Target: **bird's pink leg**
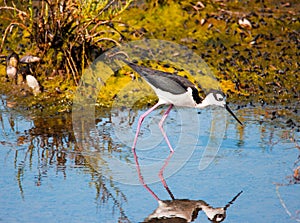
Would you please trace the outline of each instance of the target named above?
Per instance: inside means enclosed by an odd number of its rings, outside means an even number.
[[[140,131],[141,125],[145,117],[148,115],[160,105],[162,104],[158,103],[156,104],[142,115],[141,115],[139,119],[137,128],[136,133],[133,144],[132,149],[133,150],[135,150],[136,145],[138,136]]]
[[[163,124],[165,120],[170,112],[171,108],[172,110],[173,105],[171,104],[168,108],[166,112],[164,114],[162,118],[159,123],[159,127],[165,139],[165,141],[166,141],[171,153],[175,152],[174,151],[165,132],[163,128]]]
[[[145,182],[141,173],[140,166],[138,160],[138,159],[135,149],[133,148],[132,150],[133,152],[136,165],[136,167],[138,174],[139,180],[140,182],[149,193],[157,200],[159,200],[158,196],[155,194]]]
[[[163,173],[165,169],[168,164],[168,163],[171,158],[173,154],[174,153],[170,153],[166,160],[165,161],[164,165],[162,167],[159,172],[159,177],[164,187],[167,191],[172,199],[173,200],[175,200],[175,198],[168,186],[164,178]]]

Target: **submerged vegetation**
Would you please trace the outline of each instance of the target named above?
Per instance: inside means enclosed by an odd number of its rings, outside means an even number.
[[[74,92],[82,74],[95,58],[108,49],[123,42],[145,38],[152,38],[172,41],[187,46],[202,57],[212,69],[231,100],[240,100],[246,103],[252,101],[264,104],[288,103],[299,100],[300,85],[298,83],[299,78],[300,20],[300,3],[295,0],[284,2],[268,0],[264,1],[247,1],[247,5],[239,1],[182,1],[153,1],[135,2],[128,0],[94,1],[90,0],[38,1],[23,1],[16,5],[12,2],[2,1],[0,9],[3,23],[1,27],[3,35],[1,46],[1,51],[4,55],[7,49],[12,49],[20,54],[33,54],[39,56],[42,60],[37,66],[35,75],[45,91],[34,100],[30,99],[24,104],[38,108],[45,108],[44,101],[49,102],[55,111],[69,110]],[[121,71],[110,80],[105,90],[105,96],[99,98],[101,106],[109,105],[124,85],[124,81],[129,83],[131,72]],[[4,88],[9,83],[4,83],[0,88]],[[5,72],[1,68],[2,78]]]

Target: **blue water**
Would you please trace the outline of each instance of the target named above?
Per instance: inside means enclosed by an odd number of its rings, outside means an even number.
[[[56,121],[47,127],[47,122],[40,124],[42,118],[19,113],[2,105],[1,109],[0,158],[0,222],[141,222],[157,208],[157,200],[139,183],[131,148],[138,117],[143,111],[135,112],[132,127],[127,119],[132,118],[116,111],[97,117],[96,131],[91,129],[86,130],[91,137],[85,146],[78,145],[65,121]],[[196,110],[173,110],[165,124],[165,128],[175,152],[165,170],[166,182],[176,199],[202,200],[214,207],[224,207],[238,192],[244,191],[227,210],[227,217],[223,222],[296,222],[296,214],[300,209],[300,184],[292,177],[293,169],[298,166],[299,152],[291,138],[293,138],[299,143],[300,134],[294,129],[284,126],[284,120],[270,120],[261,108],[244,108],[234,112],[246,125],[241,127],[228,115],[220,117],[226,117],[224,126],[218,119],[212,131],[213,111],[204,109],[199,115]],[[163,111],[160,109],[143,122],[141,137],[137,145],[137,154],[146,183],[161,200],[171,199],[158,177],[159,169],[169,154],[169,150],[156,125]],[[199,169],[199,163],[210,137],[213,130],[221,133],[215,139],[220,145],[210,164],[202,170]],[[198,217],[194,222],[209,222],[205,214],[200,211]],[[108,164],[112,159],[120,161],[124,166],[115,166]],[[65,114],[53,118],[65,120],[72,119]],[[181,114],[189,114],[190,120],[183,118]],[[183,158],[184,154],[191,152],[191,157]],[[159,163],[152,169],[147,168],[154,163]],[[175,153],[183,155],[179,157]]]

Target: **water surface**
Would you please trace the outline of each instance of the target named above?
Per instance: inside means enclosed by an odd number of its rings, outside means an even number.
[[[135,161],[130,147],[134,135],[138,117],[144,111],[116,111],[97,113],[95,129],[88,130],[88,142],[78,144],[72,128],[72,118],[69,114],[39,117],[18,112],[7,106],[4,99],[1,106],[0,165],[0,222],[141,222],[157,208],[157,201],[139,182],[135,166]],[[227,210],[227,217],[224,222],[291,222],[300,221],[296,214],[300,209],[299,181],[293,177],[294,170],[299,164],[299,132],[297,125],[287,126],[290,118],[296,123],[295,117],[286,116],[272,118],[272,112],[280,110],[282,107],[247,107],[234,111],[246,126],[242,127],[232,118],[225,115],[224,125],[218,120],[219,129],[224,128],[223,139],[217,139],[221,144],[216,156],[207,168],[199,171],[199,163],[210,137],[214,111],[209,109],[198,112],[193,109],[172,111],[165,124],[165,129],[176,152],[192,151],[191,157],[184,161],[175,155],[170,159],[164,173],[167,185],[176,199],[202,200],[214,207],[224,207],[239,192],[244,191]],[[160,134],[157,125],[164,108],[160,108],[142,125],[142,134],[137,146],[137,154],[145,182],[160,200],[171,200],[170,195],[161,183],[158,175],[159,169],[154,168],[150,177],[147,171],[147,165],[165,162],[169,154],[169,149]],[[119,171],[110,171],[110,168],[118,169],[107,164],[110,156],[134,167],[128,176],[135,176],[132,179],[116,175]],[[204,213],[200,211],[198,217],[194,222],[209,222]],[[199,118],[200,125],[194,120],[181,117],[182,114]],[[124,174],[124,169],[119,168],[120,174]],[[182,161],[182,165],[177,163]]]

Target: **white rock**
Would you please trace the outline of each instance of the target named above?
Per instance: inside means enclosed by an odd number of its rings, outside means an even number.
[[[238,24],[243,28],[250,29],[252,28],[252,24],[251,23],[248,19],[244,18],[238,20]]]

